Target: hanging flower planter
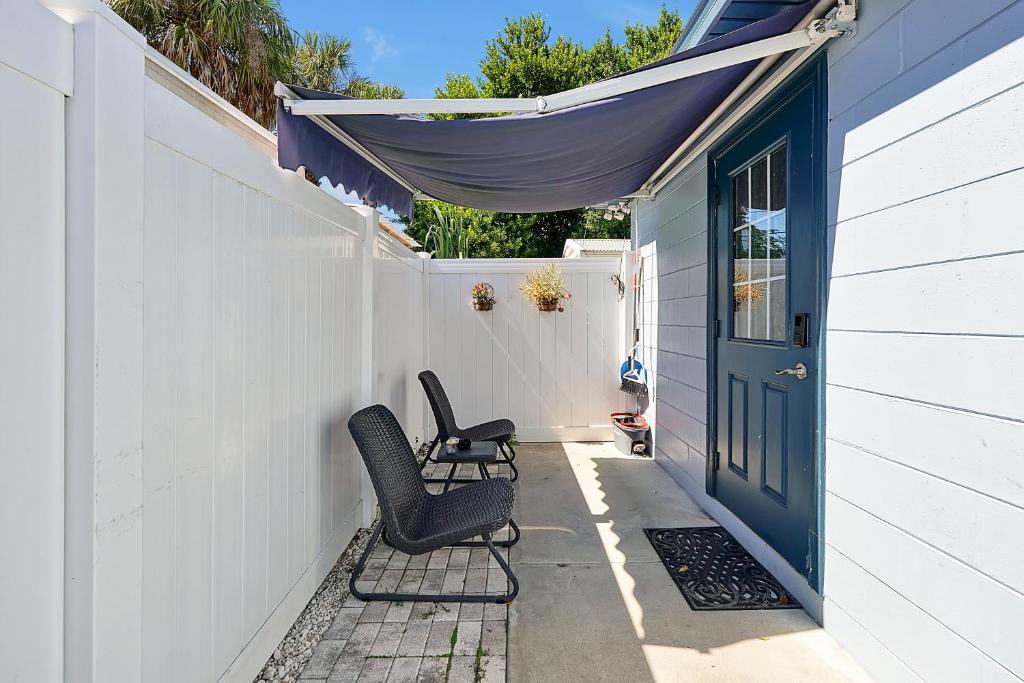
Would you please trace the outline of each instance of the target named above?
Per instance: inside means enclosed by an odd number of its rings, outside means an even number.
[[[564,300],[568,300],[572,294],[566,289],[564,277],[554,264],[550,264],[540,269],[529,273],[520,286],[520,290],[525,298],[535,302],[539,311],[545,312],[560,311],[564,310],[560,303]]]
[[[471,300],[474,310],[479,311],[489,311],[493,309],[495,301],[493,288],[488,282],[480,282],[473,286],[471,290]]]

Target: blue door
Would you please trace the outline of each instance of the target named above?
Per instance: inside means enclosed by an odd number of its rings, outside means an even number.
[[[745,125],[711,158],[713,284],[710,369],[712,390],[710,437],[713,456],[709,461],[709,488],[716,497],[812,582],[816,584],[818,483],[817,464],[819,370],[820,276],[819,244],[823,231],[819,197],[824,180],[820,122],[823,88],[817,70],[792,85],[752,122]]]

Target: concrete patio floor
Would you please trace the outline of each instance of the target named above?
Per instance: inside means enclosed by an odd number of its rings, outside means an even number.
[[[518,449],[519,480],[516,513],[524,538],[511,552],[512,567],[521,581],[521,595],[510,605],[507,674],[509,681],[816,681],[867,681],[871,679],[801,610],[693,612],[687,605],[643,533],[643,528],[711,525],[715,524],[654,461],[621,457],[611,444],[572,444],[525,444]]]

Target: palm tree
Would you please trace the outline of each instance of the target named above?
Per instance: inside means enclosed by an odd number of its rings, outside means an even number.
[[[290,83],[322,91],[340,92],[354,80],[361,79],[354,73],[354,62],[351,55],[351,40],[347,38],[339,38],[333,35],[307,31],[297,45],[292,56]]]
[[[264,126],[271,127],[275,116],[274,82],[288,72],[294,50],[293,36],[282,13],[278,0],[107,0],[114,10],[144,35],[151,45],[203,83]]]
[[[395,85],[373,82],[360,77],[349,82],[347,86],[342,90],[343,94],[360,99],[402,99],[406,96],[403,89]]]
[[[277,0],[107,0],[114,10],[144,35],[151,45],[235,106],[267,128],[273,128],[276,108],[272,85],[277,81],[364,98],[387,99],[404,97],[404,92],[396,86],[371,82],[355,72],[350,39],[309,31],[298,39],[289,28]]]
[[[400,99],[404,97],[404,91],[396,86],[372,82],[355,72],[351,50],[351,39],[313,32],[306,32],[296,46],[292,58],[288,82],[317,90],[335,92],[364,99]]]

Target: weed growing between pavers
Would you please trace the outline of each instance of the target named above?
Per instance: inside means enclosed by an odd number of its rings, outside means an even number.
[[[452,665],[452,660],[454,653],[454,648],[456,644],[458,635],[458,623],[456,622],[453,629],[450,640],[450,649],[447,656],[446,681],[450,674]]]
[[[482,665],[482,658],[488,656],[488,652],[482,648],[482,639],[478,642],[474,666],[474,680],[478,682],[482,680],[485,674],[485,669]]]

